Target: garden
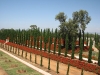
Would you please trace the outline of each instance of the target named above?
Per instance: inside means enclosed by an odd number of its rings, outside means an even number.
[[[52,60],[56,61],[56,73],[60,73],[60,69],[61,63],[68,65],[68,67],[66,70],[66,75],[68,75],[70,70],[70,66],[77,67],[75,68],[81,69],[81,73],[79,74],[83,75],[84,71],[87,71],[92,72],[96,74],[100,74],[100,35],[96,34],[98,33],[92,34],[86,33],[84,32],[85,28],[85,23],[88,24],[91,19],[87,16],[87,12],[80,9],[79,14],[81,14],[81,18],[83,15],[85,19],[84,21],[82,17],[81,19],[75,11],[73,14],[74,15],[73,20],[70,19],[67,23],[66,20],[64,13],[59,13],[58,16],[57,14],[55,19],[60,21],[61,26],[60,24],[59,28],[60,27],[59,31],[57,28],[55,30],[51,29],[53,30],[48,29],[50,28],[46,29],[34,28],[34,25],[32,29],[24,30],[26,29],[16,29],[18,30],[10,29],[4,29],[0,30],[0,46],[1,48],[18,55],[27,59],[29,59],[30,62],[33,62],[37,64],[37,63],[42,67],[44,63],[43,61],[44,59],[48,59],[47,66],[45,67],[49,69],[47,70],[52,70],[51,66]],[[82,25],[80,29],[79,29],[77,25],[80,23]],[[92,59],[94,59],[98,62],[93,63]],[[93,47],[94,45],[96,49],[97,47],[97,52],[95,52],[95,50]],[[34,61],[32,56],[34,53]],[[83,58],[87,58],[87,60],[83,60]],[[80,13],[83,12],[84,12],[84,15]],[[37,60],[40,60],[40,62],[37,62]],[[75,57],[77,54],[78,58]],[[86,17],[84,16],[85,14],[86,16]],[[40,58],[37,57],[39,56]],[[7,60],[8,61],[11,59]],[[19,65],[14,65],[17,66]],[[80,19],[77,19],[78,18]],[[84,22],[81,22],[82,21]]]

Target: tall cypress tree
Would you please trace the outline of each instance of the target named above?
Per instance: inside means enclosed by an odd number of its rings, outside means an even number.
[[[42,52],[42,28],[41,31],[41,35],[40,44],[40,48],[41,54]],[[42,59],[42,54],[41,55],[40,66],[44,66],[42,64],[43,57]]]
[[[61,37],[59,35],[59,44],[58,55],[59,57],[61,54]],[[57,73],[59,73],[59,60],[57,60]]]
[[[34,50],[36,46],[36,37],[37,39],[36,28],[34,31]]]
[[[51,32],[49,38],[49,42],[48,53],[50,54],[51,47],[52,41]],[[48,63],[48,70],[50,70],[50,55],[49,57],[48,60],[49,58]]]
[[[100,67],[100,47],[99,45],[99,49],[98,60],[98,64]]]
[[[87,47],[88,45],[88,32],[87,34]]]
[[[74,37],[73,39],[72,46],[72,52],[71,59],[74,59],[74,55],[75,45]]]
[[[44,39],[45,37],[44,41],[45,45],[44,46],[44,51],[46,51],[46,49],[48,41],[50,30],[51,29],[47,29],[45,33],[45,35]]]
[[[46,51],[46,41],[47,37],[46,39],[46,33],[45,28],[43,32],[44,42],[44,51]]]
[[[95,47],[96,45],[97,40],[96,42],[97,34],[95,32],[95,38],[94,36],[95,42]]]
[[[66,36],[65,47],[65,58],[67,56],[68,48],[68,41],[69,43],[68,39],[68,35]]]
[[[82,30],[83,34],[83,51],[84,49],[84,30]]]
[[[91,62],[92,56],[92,48],[93,42],[90,36],[90,44],[88,57],[88,62],[91,63],[92,61]]]
[[[56,45],[57,37],[57,29],[56,27],[54,38],[54,50],[53,54],[55,54],[56,49]]]
[[[81,38],[80,41],[80,49],[79,56],[79,60],[83,60],[82,59],[83,48],[82,44],[83,46],[83,42]]]
[[[81,29],[79,29],[79,44],[80,46],[80,42],[81,34]]]

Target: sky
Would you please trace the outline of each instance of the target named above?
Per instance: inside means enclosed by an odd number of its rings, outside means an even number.
[[[89,24],[88,24],[86,29],[85,32],[96,32],[100,33],[100,14],[99,16],[100,12],[100,0],[0,0],[0,29],[4,28],[6,29],[10,28],[17,29],[26,29],[30,28],[30,25],[37,25],[37,27],[43,28],[41,29],[48,28],[52,29],[58,28],[59,24],[60,25],[59,21],[55,20],[55,16],[60,12],[64,12],[67,16],[67,21],[70,18],[72,18],[72,13],[76,11],[78,11],[82,9],[82,10],[86,10],[89,14],[89,15],[91,18],[91,20]]]

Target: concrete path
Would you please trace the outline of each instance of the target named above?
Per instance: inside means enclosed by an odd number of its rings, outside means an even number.
[[[37,71],[43,74],[44,75],[52,75],[50,73],[43,71],[43,70],[36,67],[32,65],[25,61],[24,61],[21,59],[7,52],[2,49],[0,49],[0,51],[1,51],[7,54],[17,60],[28,66]]]

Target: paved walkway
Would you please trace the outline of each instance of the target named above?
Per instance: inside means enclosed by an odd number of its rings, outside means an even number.
[[[39,72],[43,74],[44,75],[52,75],[50,73],[43,71],[43,70],[36,67],[32,65],[25,61],[24,61],[17,57],[7,52],[2,49],[0,49],[0,51],[4,52],[5,53],[19,61],[28,66],[32,68],[33,69],[34,69]]]

